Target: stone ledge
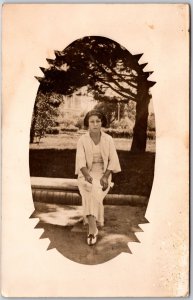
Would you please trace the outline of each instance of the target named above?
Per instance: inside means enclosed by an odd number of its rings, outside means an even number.
[[[74,191],[78,191],[78,188],[77,179],[61,178],[57,178],[39,177],[31,177],[31,184],[32,188],[46,189],[67,190]]]
[[[38,202],[51,203],[67,205],[81,205],[81,197],[78,191],[77,180],[75,179],[51,178],[35,177],[31,177],[32,192],[33,196],[33,200]],[[140,206],[147,205],[148,201],[148,197],[145,196],[135,195],[111,194],[107,194],[104,200],[104,205],[133,205]]]

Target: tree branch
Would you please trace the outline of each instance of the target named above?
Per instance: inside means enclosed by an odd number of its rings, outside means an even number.
[[[136,99],[132,96],[127,94],[127,95],[124,94],[113,87],[108,83],[102,80],[103,79],[98,79],[98,81],[104,84],[105,85],[106,85],[114,91],[121,96],[125,98],[125,97],[129,97],[133,100],[134,100]]]
[[[129,85],[134,88],[137,88],[137,86],[133,84],[133,83],[126,80],[125,79],[123,76],[131,76],[129,75],[123,75],[119,73],[117,73],[113,68],[109,67],[108,67],[115,76],[118,76],[121,80]]]
[[[131,91],[132,90],[126,89],[119,84],[112,76],[112,75],[103,68],[96,60],[96,58],[95,60],[91,54],[90,57],[90,58],[95,64],[98,68],[98,69],[102,71],[102,75],[104,72],[105,74],[109,79],[110,77],[111,82],[112,80],[113,82],[116,86],[122,90],[122,92],[129,93],[131,97],[135,97],[137,95],[135,94]]]

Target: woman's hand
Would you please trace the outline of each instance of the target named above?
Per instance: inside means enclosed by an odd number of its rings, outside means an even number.
[[[89,174],[85,176],[85,180],[91,184],[92,184],[93,179]]]
[[[102,190],[105,191],[108,187],[108,177],[104,175],[103,175],[101,179],[100,178],[100,183],[102,187]]]
[[[90,175],[88,169],[86,167],[82,167],[81,170],[82,173],[86,181],[92,184],[93,179]]]

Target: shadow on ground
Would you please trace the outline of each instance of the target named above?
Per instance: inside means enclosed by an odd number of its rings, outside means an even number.
[[[110,260],[123,252],[131,253],[127,243],[134,242],[140,242],[134,233],[143,231],[139,226],[139,224],[148,223],[144,216],[145,214],[146,206],[136,207],[138,206],[105,206],[105,225],[103,228],[99,228],[99,234],[97,243],[93,246],[86,245],[87,227],[82,224],[82,210],[81,206],[69,206],[34,202],[35,210],[31,217],[32,218],[39,218],[40,220],[35,228],[43,228],[45,233],[39,238],[47,238],[51,241],[48,249],[56,248],[59,252],[67,258],[75,262],[83,264],[92,265],[103,263]]]

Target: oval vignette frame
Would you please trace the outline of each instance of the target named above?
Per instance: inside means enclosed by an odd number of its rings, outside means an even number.
[[[154,176],[155,152],[155,123],[153,111],[151,121],[148,112],[152,97],[150,91],[155,83],[147,79],[153,72],[143,70],[147,67],[147,63],[138,64],[143,54],[132,54],[118,43],[105,37],[97,36],[87,36],[73,42],[62,51],[55,51],[55,59],[46,59],[50,67],[41,69],[45,77],[36,77],[40,83],[35,101],[30,132],[30,150],[29,155],[32,192],[35,209],[30,218],[40,218],[35,228],[43,228],[44,232],[40,238],[49,238],[50,242],[48,250],[55,248],[64,256],[75,262],[89,265],[93,265],[106,262],[123,252],[131,253],[128,242],[139,242],[136,233],[142,231],[140,224],[148,223],[145,216]],[[76,104],[76,98],[71,96],[75,94],[82,97],[80,103],[85,102],[84,107],[89,107],[90,103],[86,96],[91,94],[97,103],[112,104],[117,107],[117,116],[119,120],[122,109],[132,103],[135,114],[135,121],[133,131],[124,131],[124,137],[131,141],[131,133],[133,137],[129,151],[117,149],[122,169],[122,173],[113,177],[115,184],[114,188],[106,197],[104,201],[105,207],[105,226],[100,229],[97,244],[91,247],[86,244],[87,227],[83,226],[81,214],[81,199],[77,189],[73,166],[75,162],[75,147],[71,145],[71,140],[67,141],[69,149],[65,149],[61,144],[54,149],[51,139],[59,135],[53,120],[57,118],[57,112],[65,100],[69,104],[73,100]],[[44,136],[45,132],[50,140],[50,146],[45,147],[41,140],[45,140]],[[70,137],[70,132],[76,134],[75,129],[68,132],[67,127],[62,134]],[[62,162],[65,167],[65,175],[63,175],[61,166]],[[152,130],[147,131],[147,125],[152,126]],[[126,117],[130,118],[128,109]],[[118,131],[109,132],[116,135]],[[120,182],[126,184],[121,188]],[[128,173],[128,164],[131,169]]]

